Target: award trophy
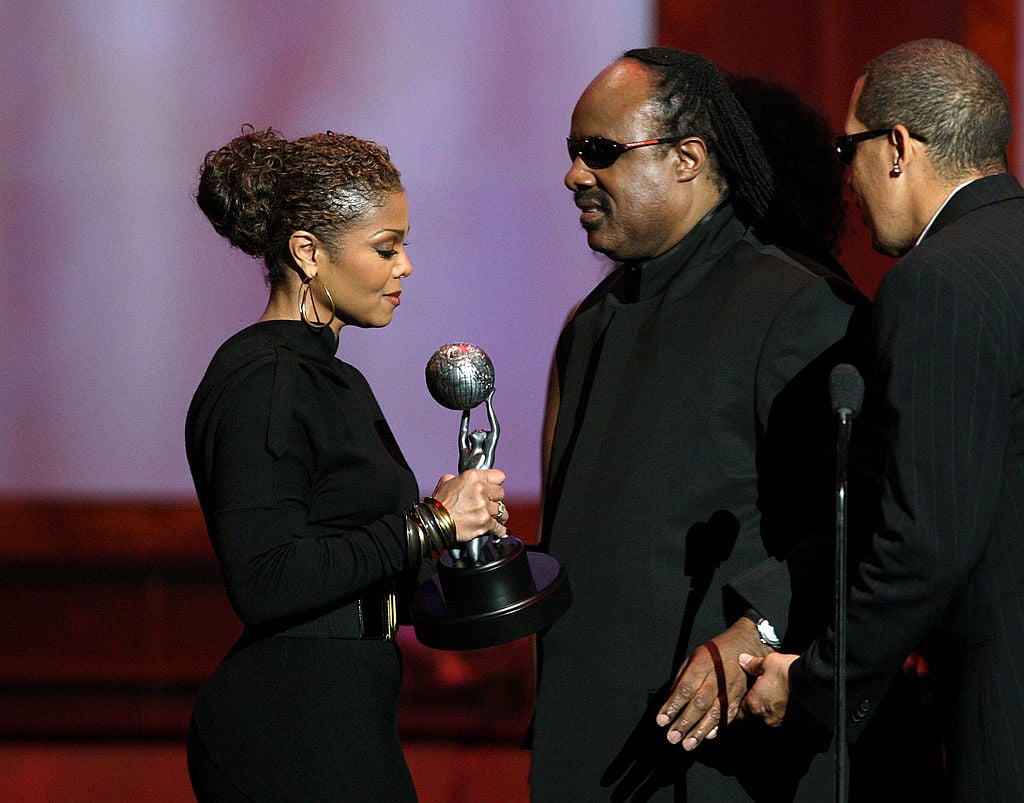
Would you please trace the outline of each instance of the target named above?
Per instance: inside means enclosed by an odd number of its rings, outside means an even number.
[[[571,605],[571,593],[566,572],[556,559],[544,553],[526,550],[522,541],[510,535],[500,539],[488,533],[445,551],[436,562],[436,575],[420,587],[412,604],[412,617],[417,639],[428,647],[451,650],[480,648],[506,643],[534,633],[552,624]],[[499,429],[492,405],[494,390],[494,368],[488,356],[478,347],[461,342],[440,347],[426,364],[426,382],[433,399],[448,409],[461,410],[459,471],[492,467]],[[469,430],[471,410],[485,402],[491,430]]]

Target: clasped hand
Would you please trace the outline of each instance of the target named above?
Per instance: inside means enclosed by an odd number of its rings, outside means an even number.
[[[718,730],[744,714],[741,705],[748,688],[747,676],[740,662],[740,655],[763,657],[772,651],[761,642],[753,622],[746,618],[740,618],[728,630],[712,639],[709,645],[700,646],[682,663],[675,677],[669,698],[659,711],[656,718],[657,725],[668,728],[666,736],[670,743],[682,743],[683,750],[692,751],[705,739],[714,739],[718,734]],[[726,718],[722,722],[724,708]]]
[[[753,686],[749,689],[742,702],[742,711],[761,718],[768,726],[777,727],[782,724],[786,711],[790,692],[789,679],[789,668],[798,655],[772,652],[762,657],[746,654],[739,655],[739,661],[746,673],[755,679]]]

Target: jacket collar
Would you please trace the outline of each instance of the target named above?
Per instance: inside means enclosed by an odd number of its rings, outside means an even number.
[[[1024,198],[1024,191],[1015,176],[1008,173],[1000,173],[975,180],[955,192],[934,220],[923,239],[926,239],[965,214],[981,207],[1015,198]]]

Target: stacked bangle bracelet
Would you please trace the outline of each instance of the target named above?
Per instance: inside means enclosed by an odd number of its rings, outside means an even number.
[[[426,497],[423,501],[415,504],[404,512],[409,565],[415,565],[424,559],[448,549],[456,543],[456,528],[454,520],[442,503],[432,497]]]

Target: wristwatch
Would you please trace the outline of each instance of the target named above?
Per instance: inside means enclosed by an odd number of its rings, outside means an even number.
[[[773,649],[777,650],[781,647],[782,642],[771,623],[765,617],[760,617],[756,623],[756,626],[761,642]]]

